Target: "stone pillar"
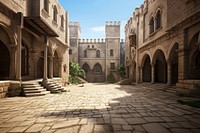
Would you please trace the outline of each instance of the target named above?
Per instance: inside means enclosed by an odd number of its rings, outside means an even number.
[[[17,65],[18,63],[17,67],[18,65],[17,70],[17,74],[16,79],[20,81],[20,83],[22,79],[21,78],[21,46],[22,34],[23,20],[23,14],[20,12],[18,12],[17,15],[17,40],[18,38],[17,43]]]
[[[45,49],[44,47],[44,71],[43,75],[44,73],[43,78],[43,82],[46,83],[48,79],[47,74],[47,65],[48,67],[47,62],[47,57],[48,51],[47,50],[48,42],[48,38],[46,35],[44,38]]]
[[[171,79],[172,81],[171,77],[172,79],[171,70],[171,62],[169,60],[167,63],[167,84],[170,85],[172,84],[172,82]]]
[[[152,84],[155,83],[155,65],[153,63],[151,66],[151,82]]]
[[[53,56],[49,56],[49,77],[52,78],[53,78]]]

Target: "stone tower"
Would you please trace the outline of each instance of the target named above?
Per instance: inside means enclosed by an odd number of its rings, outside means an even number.
[[[116,80],[118,76],[117,75],[117,66],[119,65],[120,61],[120,22],[112,21],[108,22],[106,22],[106,30],[105,28],[106,34],[106,74],[107,76],[111,74],[113,75]]]
[[[72,61],[78,63],[78,44],[79,46],[80,33],[81,31],[79,22],[71,22],[69,23],[70,37],[70,42],[69,57],[70,61]]]

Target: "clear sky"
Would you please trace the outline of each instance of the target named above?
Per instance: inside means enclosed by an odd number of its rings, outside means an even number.
[[[67,10],[69,15],[69,21],[77,21],[80,23],[81,29],[81,38],[96,39],[101,38],[105,38],[105,32],[104,34],[106,21],[120,21],[121,23],[121,39],[124,39],[124,26],[132,15],[136,7],[140,7],[144,0],[58,0],[65,10]]]

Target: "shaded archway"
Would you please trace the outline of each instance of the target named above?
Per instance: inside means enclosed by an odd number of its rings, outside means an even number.
[[[98,63],[97,62],[93,68],[93,82],[104,82],[105,80],[105,75],[104,77],[102,66]]]
[[[0,80],[9,79],[10,73],[10,54],[8,49],[4,43],[0,40],[0,58],[1,56],[0,61]]]
[[[176,84],[178,81],[178,52],[177,52],[179,45],[178,47],[178,43],[175,43],[172,48],[170,52],[169,58],[169,62],[171,66],[170,69],[171,67],[171,75],[170,73],[171,77],[171,82],[172,84]]]
[[[198,32],[198,33],[194,35],[189,44],[189,61],[188,66],[189,64],[188,71],[188,75],[189,79],[193,79],[198,80],[200,79],[200,39],[199,41],[200,36],[200,32]]]
[[[86,62],[82,67],[83,71],[84,70],[86,74],[86,80],[89,82],[91,82],[91,78],[90,80],[91,75],[90,68],[88,64]]]
[[[144,61],[143,67],[142,68],[142,72],[143,82],[151,82],[151,63],[149,55],[147,55],[143,58],[145,58]]]
[[[39,58],[37,64],[37,78],[43,78],[44,68],[44,51],[42,51],[39,56]]]
[[[29,54],[28,47],[23,41],[22,45],[21,54],[21,72],[22,76],[25,76],[29,74],[29,61],[28,63],[29,59]]]
[[[60,64],[58,55],[57,51],[55,51],[53,61],[53,77],[59,77],[59,75],[60,77],[59,72],[61,68],[59,68],[59,64]]]
[[[164,53],[159,48],[155,53],[153,63],[155,66],[155,71],[154,76],[155,74],[154,78],[155,76],[155,82],[164,83],[168,82],[167,81],[167,65]]]

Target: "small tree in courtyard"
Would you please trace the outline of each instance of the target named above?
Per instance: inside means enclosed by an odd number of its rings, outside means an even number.
[[[70,62],[69,65],[69,73],[70,71],[69,81],[70,83],[75,84],[79,83],[78,78],[78,77],[85,78],[85,71],[81,68],[80,68],[79,64],[78,64],[74,62]]]
[[[125,66],[122,64],[120,64],[117,69],[118,73],[120,77],[121,78],[125,78],[126,73],[125,70]]]

